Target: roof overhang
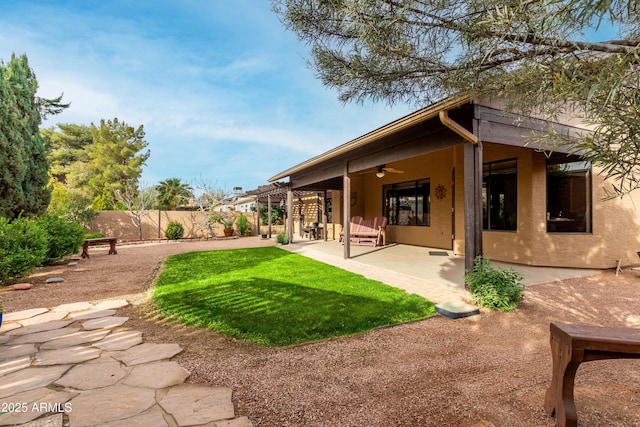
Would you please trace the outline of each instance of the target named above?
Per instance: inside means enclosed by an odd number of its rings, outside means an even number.
[[[437,117],[441,111],[445,111],[462,106],[471,102],[471,98],[465,97],[466,98],[447,99],[431,105],[401,118],[326,152],[290,168],[268,179],[268,181],[273,182],[285,178],[309,168],[334,159],[351,151],[364,146],[385,137],[409,128],[424,121]]]

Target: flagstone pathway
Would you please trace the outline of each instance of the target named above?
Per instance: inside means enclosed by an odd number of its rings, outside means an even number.
[[[0,426],[11,425],[38,427],[126,426],[163,427],[201,426],[248,427],[253,425],[247,417],[236,417],[229,388],[183,383],[190,373],[170,359],[183,350],[176,344],[143,343],[142,333],[121,327],[129,318],[115,316],[117,309],[128,305],[125,300],[108,300],[95,305],[87,302],[61,305],[52,309],[35,309],[5,314],[0,331]]]

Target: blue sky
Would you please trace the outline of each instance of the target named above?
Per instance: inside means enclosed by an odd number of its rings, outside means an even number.
[[[281,25],[267,0],[76,0],[2,0],[0,19],[0,59],[7,63],[12,53],[26,53],[40,84],[39,96],[54,97],[62,93],[72,107],[44,122],[45,128],[60,123],[90,124],[115,117],[135,127],[143,124],[151,155],[143,171],[142,180],[149,185],[174,176],[190,183],[202,179],[229,191],[236,185],[251,190],[279,172],[411,112],[406,106],[389,107],[383,104],[344,105],[337,100],[337,93],[324,88],[307,65],[308,49]]]

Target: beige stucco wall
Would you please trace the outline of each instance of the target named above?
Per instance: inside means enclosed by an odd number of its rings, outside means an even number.
[[[604,201],[606,184],[597,169],[593,169],[592,194],[592,233],[546,233],[546,163],[544,154],[525,149],[486,144],[484,160],[489,161],[516,156],[518,160],[518,230],[513,232],[487,231],[483,232],[484,255],[497,260],[507,261],[540,266],[567,266],[581,268],[614,268],[618,259],[622,260],[622,265],[631,265],[640,263],[637,253],[640,248],[640,191],[621,198]]]
[[[452,189],[453,149],[447,149],[405,160],[387,164],[387,166],[404,171],[404,173],[388,173],[382,178],[377,178],[374,173],[360,175],[365,182],[364,195],[364,217],[370,219],[382,215],[383,211],[382,189],[383,185],[429,178],[431,191],[430,226],[400,226],[388,225],[387,230],[387,242],[392,242],[452,249],[452,217],[451,213],[452,203]],[[434,189],[441,184],[446,190],[446,197],[439,201],[434,195]]]
[[[640,248],[640,190],[621,199],[604,201],[606,183],[594,168],[592,187],[592,233],[546,233],[546,159],[544,154],[527,148],[484,143],[483,162],[488,162],[516,158],[518,167],[518,223],[516,231],[483,231],[483,255],[495,260],[540,266],[557,266],[581,268],[614,268],[619,258],[623,265],[640,264],[640,259],[636,253]],[[464,226],[464,190],[463,145],[387,165],[406,172],[402,174],[387,174],[381,180],[373,174],[352,174],[352,192],[358,193],[355,205],[351,207],[351,214],[372,218],[383,213],[382,186],[390,183],[429,178],[431,185],[431,225],[427,227],[421,226],[389,226],[386,241],[453,250],[454,254],[463,255],[465,239]],[[439,200],[433,195],[437,185],[443,185],[447,191],[445,199]],[[452,242],[452,208],[455,207],[455,237]],[[334,199],[334,212],[343,208]],[[455,190],[451,175],[455,169]]]
[[[184,238],[207,238],[211,236],[203,227],[202,213],[190,211],[165,211],[151,210],[143,218],[143,240],[160,239],[165,239],[164,232],[167,225],[170,221],[178,221],[184,226]],[[116,237],[121,240],[139,240],[139,233],[138,229],[131,220],[130,214],[126,211],[101,211],[98,217],[93,220],[90,228],[90,232],[98,232],[108,236]],[[252,229],[252,234],[256,235],[256,213],[244,213],[249,219]],[[224,236],[223,227],[216,223],[215,230],[217,236]]]

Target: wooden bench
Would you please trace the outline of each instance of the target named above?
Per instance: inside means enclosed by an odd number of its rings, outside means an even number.
[[[580,363],[598,360],[624,358],[640,358],[640,329],[628,328],[609,328],[585,325],[564,324],[552,322],[550,326],[550,336],[553,367],[553,371],[551,384],[545,395],[545,409],[549,416],[555,415],[557,426],[577,426],[577,416],[573,393],[575,376]]]
[[[353,217],[350,223],[350,242],[356,244],[366,244],[374,246],[381,245],[386,245],[386,231],[387,219],[384,217],[376,217],[372,220],[366,220],[361,217]],[[340,237],[340,242],[344,241],[344,232],[341,232]]]
[[[102,238],[92,238],[84,240],[81,258],[90,258],[88,249],[90,245],[91,246],[99,245],[108,243],[110,246],[108,254],[117,254],[116,248],[117,238],[113,237],[104,237]]]

